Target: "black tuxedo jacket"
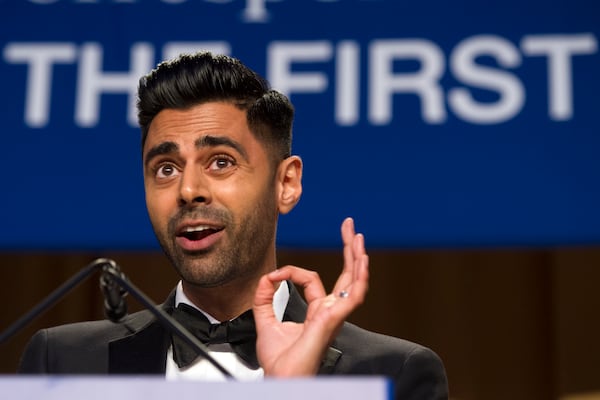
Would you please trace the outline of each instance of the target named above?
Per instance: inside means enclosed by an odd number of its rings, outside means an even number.
[[[141,311],[127,316],[121,323],[113,323],[107,320],[69,324],[39,331],[32,337],[23,354],[18,372],[29,374],[165,374],[166,355],[170,342],[169,334],[149,311]],[[395,398],[399,400],[448,399],[448,391],[446,375],[441,359],[430,349],[404,340],[367,331],[349,323],[345,323],[323,360],[319,374],[362,375],[378,375],[390,377],[394,384]],[[305,318],[307,305],[290,282],[290,298],[284,316],[284,320],[300,322]],[[162,306],[168,313],[174,306],[174,291]]]

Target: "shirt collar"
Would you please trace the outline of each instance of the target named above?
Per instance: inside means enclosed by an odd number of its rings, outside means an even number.
[[[273,307],[275,315],[278,321],[282,321],[285,310],[290,296],[287,282],[283,281],[275,292],[273,300]],[[176,288],[175,301],[175,307],[181,303],[187,304],[197,309],[207,317],[211,323],[216,324],[221,322],[192,303],[190,299],[184,293],[181,280],[179,281]]]

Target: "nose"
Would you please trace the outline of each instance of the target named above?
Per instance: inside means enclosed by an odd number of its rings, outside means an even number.
[[[178,203],[182,206],[189,206],[198,203],[210,203],[211,199],[209,187],[207,179],[202,172],[197,166],[191,165],[186,167],[182,173],[180,183]]]

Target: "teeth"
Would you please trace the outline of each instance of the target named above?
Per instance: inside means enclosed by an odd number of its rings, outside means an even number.
[[[209,226],[204,225],[200,225],[198,226],[194,226],[185,228],[185,232],[187,233],[194,232],[201,232],[206,230],[213,229]]]

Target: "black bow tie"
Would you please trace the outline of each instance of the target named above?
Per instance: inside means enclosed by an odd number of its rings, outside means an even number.
[[[236,319],[218,324],[211,324],[204,314],[195,308],[181,302],[173,311],[172,317],[187,329],[203,343],[208,345],[212,344],[229,343],[238,356],[244,360],[251,368],[255,369],[259,366],[257,361],[256,352],[256,331],[253,317],[252,310],[247,311],[238,317]],[[177,364],[180,368],[188,366],[200,355],[176,335],[172,335],[173,357]]]

